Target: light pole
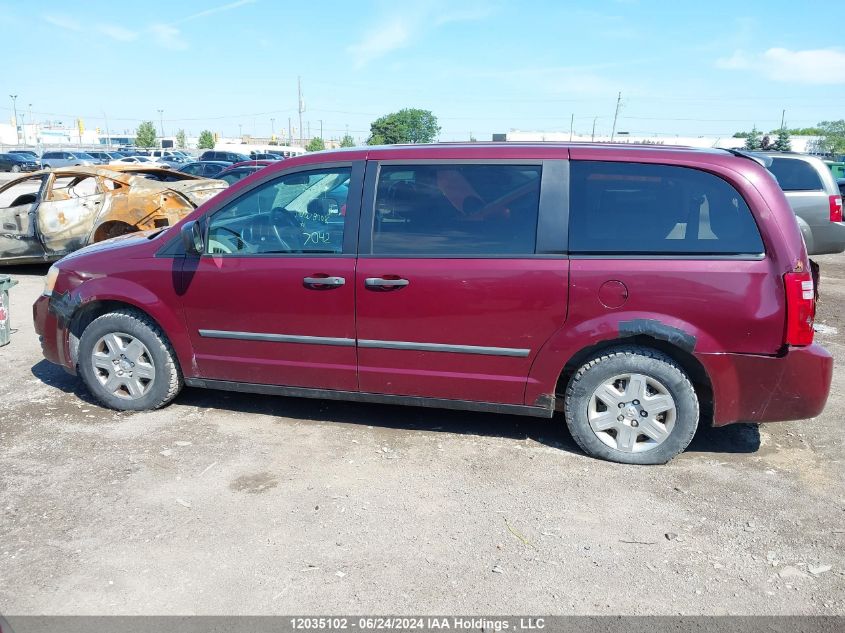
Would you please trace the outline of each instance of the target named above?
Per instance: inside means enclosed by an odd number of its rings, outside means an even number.
[[[270,119],[271,123],[271,140],[275,135],[274,127],[275,123],[275,119],[273,118]]]
[[[16,108],[16,100],[18,95],[9,95],[13,103],[14,122],[16,135],[16,144],[20,144],[20,140],[18,128],[18,120]]]
[[[107,148],[110,152],[111,146],[110,133],[108,119],[106,114],[104,110],[103,113],[105,121],[106,130],[107,142]]]
[[[161,136],[164,138],[165,134],[163,126],[163,114],[164,110],[162,109],[158,109],[157,111],[160,116],[160,126]]]
[[[239,137],[242,141],[243,138],[242,131],[242,124],[238,124],[239,130]]]

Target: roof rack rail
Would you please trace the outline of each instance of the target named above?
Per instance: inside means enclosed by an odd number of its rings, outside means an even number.
[[[768,169],[772,164],[773,160],[770,156],[763,154],[755,153],[732,148],[720,148],[734,155],[752,160],[753,160]]]

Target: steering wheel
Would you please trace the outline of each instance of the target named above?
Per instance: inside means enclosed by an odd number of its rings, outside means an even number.
[[[208,242],[208,252],[211,254],[228,254],[245,251],[252,252],[249,244],[235,231],[226,227],[216,227],[216,231],[213,237],[210,236]],[[231,238],[218,234],[217,231],[225,231],[232,234],[235,238]]]

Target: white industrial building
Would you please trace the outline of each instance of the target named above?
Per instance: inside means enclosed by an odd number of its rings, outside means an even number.
[[[689,147],[738,149],[743,147],[745,143],[745,138],[706,136],[679,136],[659,135],[653,136],[633,134],[622,132],[615,135],[613,142],[620,143],[654,144],[659,145],[676,145]],[[585,135],[574,133],[562,132],[525,131],[512,130],[506,133],[492,135],[492,141],[521,142],[593,142],[606,143],[611,141],[610,137],[605,135]],[[816,136],[792,136],[790,139],[792,151],[803,153],[808,153],[808,145],[820,138]],[[776,137],[770,134],[770,138],[773,143]]]

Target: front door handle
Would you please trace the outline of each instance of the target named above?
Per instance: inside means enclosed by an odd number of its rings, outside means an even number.
[[[302,280],[304,285],[312,289],[318,289],[335,288],[343,286],[345,283],[345,278],[334,276],[315,276],[313,277],[306,277]]]
[[[402,288],[409,285],[409,280],[400,278],[391,279],[383,278],[365,278],[365,287],[377,289]]]

